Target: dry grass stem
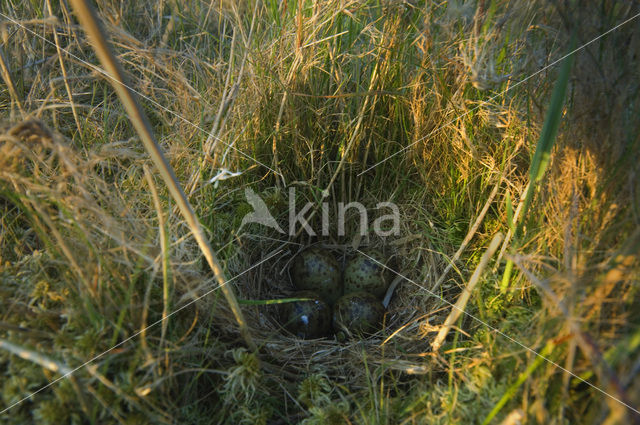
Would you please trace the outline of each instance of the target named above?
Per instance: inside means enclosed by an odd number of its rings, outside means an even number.
[[[114,88],[118,94],[129,116],[131,122],[135,128],[152,160],[160,173],[171,194],[188,224],[210,267],[221,290],[227,299],[235,316],[244,339],[252,350],[257,349],[231,287],[226,285],[227,280],[221,267],[202,229],[199,221],[194,212],[171,167],[154,138],[151,126],[145,114],[129,88],[125,83],[126,79],[124,73],[110,49],[95,13],[87,2],[82,0],[72,0],[72,4],[81,22],[93,41],[93,46],[103,65],[112,78]]]

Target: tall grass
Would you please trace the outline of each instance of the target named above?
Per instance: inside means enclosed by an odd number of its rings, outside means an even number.
[[[116,349],[2,414],[5,423],[443,423],[495,423],[521,416],[529,423],[630,423],[638,418],[633,411],[494,332],[493,327],[632,406],[640,405],[637,386],[638,330],[638,133],[640,129],[637,21],[632,21],[575,54],[573,69],[553,66],[518,84],[567,52],[573,30],[579,46],[638,13],[638,6],[622,1],[593,3],[504,1],[394,2],[330,0],[222,2],[95,2],[97,15],[132,89],[140,93],[138,113],[124,105],[109,80],[90,66],[104,62],[85,34],[86,26],[63,2],[28,3],[8,1],[1,5],[0,111],[0,405],[6,408],[120,342]],[[278,305],[293,294],[287,268],[294,253],[310,243],[320,243],[342,260],[366,244],[384,250],[398,272],[438,294],[434,296],[405,281],[396,288],[379,334],[359,341],[299,340],[283,330]],[[258,193],[281,225],[288,223],[288,187],[296,187],[296,204],[328,202],[330,222],[335,223],[339,202],[360,201],[374,218],[376,202],[392,201],[401,209],[401,236],[357,238],[358,221],[349,220],[343,237],[332,226],[329,237],[287,236],[255,224],[241,229],[242,217],[251,210],[243,194],[248,187]],[[468,298],[465,309],[491,327],[463,315],[451,324],[446,316],[496,233],[510,234]],[[154,139],[175,176],[162,184],[147,172],[155,163],[140,141]],[[214,257],[240,303],[233,309],[217,290],[199,299],[219,284],[207,263]],[[238,326],[239,308],[257,350],[247,350]],[[195,216],[202,225],[201,240],[212,241],[207,259],[194,238]],[[437,353],[430,346],[444,323],[449,331]],[[135,115],[148,117],[148,129],[140,133],[130,124]],[[555,81],[566,83],[566,96],[552,92]],[[309,224],[320,229],[322,214],[316,213]],[[167,321],[145,328],[177,310]]]

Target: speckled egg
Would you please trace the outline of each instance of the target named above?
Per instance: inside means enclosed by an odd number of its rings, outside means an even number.
[[[311,300],[303,301],[297,301],[284,304],[284,326],[295,335],[300,338],[319,338],[328,335],[331,329],[331,311],[329,306],[320,298],[318,294],[312,291],[301,291],[294,294],[291,298],[308,298]]]
[[[312,248],[304,251],[297,256],[294,261],[291,270],[291,274],[295,287],[300,290],[311,290],[317,292],[323,299],[332,304],[342,295],[341,269],[339,265],[331,253],[317,248]]]
[[[356,292],[345,295],[339,299],[334,307],[333,314],[333,323],[334,327],[337,332],[342,331],[349,335],[357,335],[368,334],[376,332],[382,320],[384,313],[384,308],[382,304],[376,297],[369,293],[365,292]]]
[[[348,294],[352,292],[363,291],[371,294],[379,298],[383,297],[389,285],[389,271],[380,264],[378,262],[385,264],[384,258],[378,250],[368,250],[363,252],[367,255],[358,254],[347,262],[344,274],[344,293]],[[374,258],[377,262],[368,257],[367,256]]]

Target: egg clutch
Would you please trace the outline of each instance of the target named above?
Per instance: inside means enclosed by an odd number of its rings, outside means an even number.
[[[290,270],[292,280],[297,292],[293,296],[302,300],[284,304],[284,323],[286,328],[300,338],[321,338],[331,334],[332,328],[338,337],[362,337],[376,332],[382,320],[385,310],[381,301],[389,287],[390,275],[387,269],[383,266],[384,262],[380,252],[376,250],[368,250],[358,253],[347,261],[343,271],[330,251],[317,248],[309,248],[298,254],[294,260]]]

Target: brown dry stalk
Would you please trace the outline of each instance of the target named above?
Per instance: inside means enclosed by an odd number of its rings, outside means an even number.
[[[437,351],[444,341],[450,329],[464,311],[466,305],[487,264],[499,246],[503,238],[502,233],[497,233],[493,238],[489,246],[483,255],[467,285],[464,289],[441,328],[432,344],[433,351]]]
[[[0,348],[10,353],[40,366],[52,372],[65,375],[69,375],[73,372],[69,367],[64,364],[45,355],[13,343],[7,340],[0,339]],[[69,376],[72,386],[78,395],[81,407],[87,415],[90,411],[88,402],[84,396],[78,383],[73,376]]]
[[[0,74],[4,80],[11,97],[13,103],[15,100],[15,102],[23,118],[26,114],[17,92],[9,71],[9,68],[5,59],[4,53],[0,45]]]
[[[169,313],[170,305],[169,295],[170,291],[169,260],[169,238],[165,223],[165,219],[157,189],[150,171],[146,165],[143,167],[145,176],[151,192],[158,219],[158,226],[160,234],[161,250],[161,258],[163,278],[163,294],[162,329],[161,333],[160,346],[164,346],[164,341],[168,324],[167,318]]]
[[[0,349],[3,349],[21,358],[32,362],[42,367],[55,373],[68,374],[73,371],[67,366],[47,356],[21,346],[19,346],[9,341],[0,338]]]
[[[171,166],[163,154],[154,136],[149,120],[131,90],[125,83],[125,74],[108,44],[105,33],[93,8],[84,0],[71,0],[72,5],[81,24],[91,39],[93,47],[100,61],[111,78],[110,82],[113,86],[125,109],[131,122],[142,141],[153,162],[171,193],[214,274],[216,281],[223,292],[239,326],[242,335],[249,348],[255,351],[257,348],[253,340],[232,288],[226,285],[227,280],[220,264],[211,246],[206,237],[198,219],[183,190]]]
[[[601,351],[596,342],[588,333],[581,328],[579,319],[571,315],[566,305],[553,290],[546,280],[541,279],[523,265],[523,257],[519,255],[508,256],[514,263],[524,274],[530,282],[548,297],[556,308],[560,311],[567,321],[567,325],[575,341],[580,348],[582,352],[589,360],[594,367],[595,372],[607,390],[606,395],[609,395],[609,399],[613,399],[619,403],[610,402],[610,408],[617,410],[623,405],[627,407],[634,406],[616,373],[607,362],[603,356]],[[633,415],[634,423],[640,423],[640,419]],[[637,237],[640,232],[637,230],[633,237]],[[614,393],[615,397],[610,396]]]
[[[430,289],[434,294],[445,279],[449,272],[454,266],[472,239],[483,220],[493,201],[503,180],[504,175],[501,175],[484,205],[479,215],[469,229],[462,243],[441,275]]]
[[[62,75],[66,91],[69,98],[70,105],[76,126],[79,134],[82,134],[82,129],[72,91],[70,86],[66,68],[63,58],[63,51],[66,55],[66,50],[61,48],[57,29],[54,28],[53,33],[55,44]],[[51,0],[46,0],[47,9],[49,14],[53,16],[53,9],[51,5]]]

